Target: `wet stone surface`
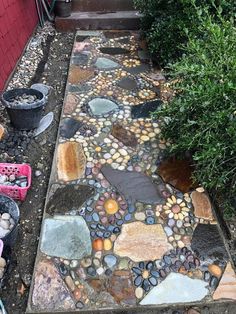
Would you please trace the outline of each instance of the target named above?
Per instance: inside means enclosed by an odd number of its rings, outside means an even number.
[[[160,100],[156,100],[158,101],[147,102],[143,104],[136,106],[132,107],[131,110],[131,114],[132,118],[136,119],[139,118],[146,118],[150,117],[151,114],[156,111],[161,104],[161,102]]]
[[[102,53],[112,55],[119,55],[128,54],[130,51],[126,49],[118,47],[102,47],[99,49]]]
[[[199,256],[204,257],[217,257],[221,259],[226,258],[227,258],[228,255],[224,246],[224,244],[222,238],[219,233],[218,227],[216,225],[202,224],[198,224],[193,234],[193,236],[191,246],[192,248]]]
[[[47,204],[47,211],[50,215],[58,213],[66,213],[75,209],[81,206],[88,199],[94,194],[94,190],[92,187],[84,185],[68,185],[57,188],[56,190],[53,194],[49,200]]]
[[[155,71],[145,52],[140,53],[140,44],[136,33],[128,32],[110,32],[78,31],[71,57],[72,61],[69,71],[65,102],[53,166],[40,243],[32,285],[32,293],[29,300],[29,307],[33,312],[49,310],[52,314],[58,310],[69,312],[75,309],[93,312],[109,308],[130,311],[135,307],[140,307],[140,312],[144,312],[143,305],[154,305],[202,301],[212,301],[215,289],[221,285],[214,298],[218,300],[221,290],[225,296],[233,297],[232,290],[228,287],[227,278],[234,278],[227,264],[228,258],[212,212],[212,206],[201,187],[196,188],[190,181],[189,171],[182,171],[185,166],[177,163],[170,167],[162,166],[163,152],[171,144],[162,139],[160,120],[153,120],[151,115],[167,100],[165,92],[160,93],[160,85]],[[162,77],[164,91],[166,87]]]

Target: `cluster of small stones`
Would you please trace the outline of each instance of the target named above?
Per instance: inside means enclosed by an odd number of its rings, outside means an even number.
[[[4,174],[0,174],[0,185],[11,186],[27,187],[28,183],[27,176],[17,176],[14,174],[8,175]]]
[[[6,263],[7,264],[5,259],[4,258],[0,256],[0,280],[3,278],[6,267]]]
[[[24,93],[25,94],[15,96],[15,97],[10,99],[9,101],[13,106],[16,105],[30,104],[34,103],[38,99],[36,95],[31,95]]]
[[[29,144],[34,134],[34,131],[20,131],[9,127],[8,129],[8,133],[4,136],[4,138],[0,143],[0,156],[2,156],[2,159],[6,161],[7,162],[14,162],[21,163],[23,160],[26,161],[26,157],[25,156],[23,157],[25,151],[26,151]]]
[[[14,220],[9,213],[3,213],[1,214],[0,215],[0,238],[4,238],[14,227],[15,226],[15,222]]]

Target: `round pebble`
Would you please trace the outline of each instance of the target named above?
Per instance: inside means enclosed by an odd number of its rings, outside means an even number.
[[[138,298],[136,299],[141,299],[143,296],[144,292],[142,288],[140,287],[139,287],[135,289],[135,296]]]

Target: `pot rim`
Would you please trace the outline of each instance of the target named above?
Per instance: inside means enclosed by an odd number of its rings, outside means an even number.
[[[46,101],[46,99],[45,95],[41,92],[35,89],[31,88],[16,88],[9,90],[2,93],[1,96],[1,102],[3,103],[4,107],[11,109],[28,110],[34,109],[42,106],[45,105]],[[15,105],[11,104],[7,99],[6,101],[6,96],[13,91],[20,91],[27,94],[27,91],[29,94],[29,90],[33,91],[34,93],[34,94],[42,96],[40,97],[42,98],[29,104],[22,103],[20,104]]]

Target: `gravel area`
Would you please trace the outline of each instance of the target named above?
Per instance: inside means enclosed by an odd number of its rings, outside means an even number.
[[[52,111],[54,114],[54,120],[49,128],[37,137],[34,137],[33,131],[15,131],[10,125],[6,111],[0,106],[0,122],[4,125],[7,130],[7,134],[4,140],[0,142],[0,162],[8,162],[19,163],[26,162],[30,164],[33,172],[32,187],[29,191],[25,202],[19,204],[21,214],[18,237],[16,244],[12,252],[7,252],[10,254],[11,262],[6,275],[0,289],[0,295],[8,313],[20,314],[25,312],[37,248],[45,199],[47,190],[58,127],[63,101],[71,50],[74,36],[73,34],[61,34],[56,32],[50,23],[46,23],[43,29],[39,28],[29,43],[21,60],[7,88],[8,90],[14,87],[29,87],[35,83],[43,83],[52,87],[48,98],[48,102],[45,108],[44,115]]]

